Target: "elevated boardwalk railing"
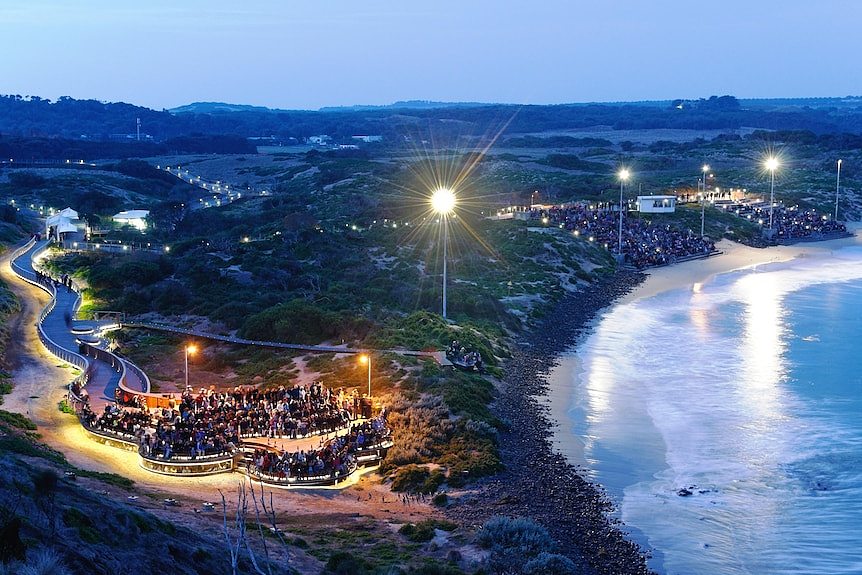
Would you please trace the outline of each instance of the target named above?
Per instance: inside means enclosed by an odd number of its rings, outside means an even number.
[[[122,327],[156,330],[205,339],[240,345],[276,348],[317,353],[331,353],[354,354],[368,353],[369,349],[354,348],[343,346],[335,346],[294,344],[281,342],[245,339],[233,336],[212,333],[178,327],[160,323],[128,321],[118,325]],[[396,349],[380,349],[372,351],[379,353],[389,353],[409,356],[426,357],[433,359],[442,365],[451,365],[443,352],[438,352]]]
[[[48,242],[37,242],[34,238],[11,253],[10,268],[22,280],[46,292],[51,298],[38,315],[36,326],[38,337],[50,354],[82,371],[68,385],[68,397],[83,428],[92,439],[106,445],[138,453],[140,467],[152,472],[166,475],[197,476],[239,471],[259,481],[278,487],[311,487],[334,486],[344,481],[360,467],[379,464],[392,442],[356,451],[352,465],[343,473],[300,478],[290,478],[271,476],[243,464],[245,452],[255,449],[251,444],[216,454],[195,456],[173,455],[167,459],[150,453],[137,435],[91,426],[85,414],[85,405],[89,405],[89,399],[82,392],[95,374],[95,362],[101,362],[119,374],[117,399],[122,402],[136,396],[144,399],[148,407],[174,407],[177,399],[173,394],[150,393],[150,382],[145,372],[131,362],[108,350],[76,338],[77,352],[50,338],[43,324],[55,310],[58,300],[58,290],[52,281],[40,281],[31,262],[48,247]],[[70,317],[74,317],[82,301],[80,290],[73,284],[72,289],[77,295],[69,310]],[[361,350],[347,350],[339,347],[311,346],[315,351],[323,349],[343,353],[356,353]],[[349,430],[351,421],[320,432],[327,434]],[[130,388],[127,384],[129,373],[142,384],[140,390]],[[164,326],[169,331],[204,337],[189,330]],[[272,341],[275,347],[286,347],[290,349],[302,349],[310,346],[295,346]],[[225,337],[225,341],[254,344],[259,342]],[[26,255],[29,260],[26,266],[17,261]],[[316,432],[303,437],[308,437],[320,434]]]
[[[47,316],[56,307],[56,288],[52,285],[47,285],[38,281],[34,273],[18,264],[17,259],[25,254],[35,247],[37,243],[34,237],[24,245],[14,251],[10,258],[10,266],[14,273],[23,280],[46,292],[50,295],[50,300],[40,313],[36,324],[38,337],[48,351],[61,360],[80,369],[82,373],[69,383],[70,399],[80,401],[79,397],[72,392],[73,388],[81,389],[88,383],[91,374],[90,363],[84,356],[61,346],[47,335],[43,327],[42,323]],[[75,310],[80,304],[80,294],[75,305]],[[47,246],[43,246],[37,250],[39,254]],[[36,252],[30,255],[32,259]]]

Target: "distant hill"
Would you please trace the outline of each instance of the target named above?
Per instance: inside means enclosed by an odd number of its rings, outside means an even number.
[[[381,110],[406,109],[423,110],[456,108],[465,108],[499,106],[508,106],[512,104],[491,103],[469,102],[448,102],[417,100],[410,100],[406,101],[398,101],[390,104],[382,105],[357,105],[347,106],[323,107],[317,111],[324,112],[366,111]]]
[[[170,110],[158,111],[128,104],[61,98],[55,102],[40,97],[0,96],[0,144],[11,139],[64,139],[70,142],[109,142],[114,146],[130,146],[110,152],[109,157],[133,157],[143,153],[144,142],[180,151],[197,150],[201,153],[248,153],[243,138],[272,138],[283,141],[302,140],[311,136],[328,135],[333,143],[353,143],[352,135],[381,135],[385,144],[434,138],[439,145],[457,145],[459,138],[494,133],[504,127],[505,135],[526,134],[609,126],[616,130],[659,129],[734,130],[745,127],[773,130],[805,130],[815,133],[862,133],[862,97],[761,100],[739,100],[731,96],[657,102],[530,105],[404,101],[382,106],[358,106],[309,110],[280,110],[263,107],[202,101]],[[90,158],[95,151],[88,147],[64,145],[69,158]],[[136,120],[140,119],[142,142],[136,142]],[[34,149],[27,157],[53,157]]]
[[[281,110],[260,106],[234,104],[219,102],[196,102],[189,104],[166,110],[173,114],[184,114],[188,113],[199,114],[211,114],[240,112],[280,112],[285,110]]]

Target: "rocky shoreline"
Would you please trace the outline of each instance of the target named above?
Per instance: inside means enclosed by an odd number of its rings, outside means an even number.
[[[547,317],[517,348],[505,366],[505,374],[494,410],[498,417],[509,424],[509,430],[500,434],[500,450],[506,469],[502,473],[480,482],[447,511],[452,518],[466,524],[478,526],[491,516],[501,515],[531,518],[544,525],[558,542],[562,552],[584,567],[584,572],[602,575],[646,575],[654,573],[646,566],[646,552],[625,537],[620,524],[607,516],[613,507],[601,487],[581,477],[575,468],[560,454],[555,452],[550,442],[553,424],[536,398],[547,391],[546,375],[556,365],[558,356],[573,345],[598,312],[632,290],[646,277],[638,273],[618,273],[610,278],[562,300]]]

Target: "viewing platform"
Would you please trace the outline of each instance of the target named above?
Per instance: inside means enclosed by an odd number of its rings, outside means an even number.
[[[313,430],[301,437],[269,439],[262,435],[244,436],[227,450],[205,454],[151,453],[145,438],[153,429],[142,428],[135,435],[90,424],[111,407],[133,403],[153,409],[174,408],[178,401],[174,394],[151,394],[149,378],[139,367],[109,350],[99,335],[104,328],[117,322],[75,320],[82,297],[73,282],[60,282],[38,271],[36,263],[49,244],[33,238],[11,255],[10,266],[16,276],[46,292],[51,298],[38,317],[36,328],[40,340],[51,354],[78,369],[80,373],[69,384],[68,398],[86,432],[94,441],[120,449],[137,452],[140,466],[150,472],[169,475],[196,476],[237,471],[276,487],[319,487],[340,485],[359,469],[379,464],[392,444],[387,431],[370,444],[352,443],[357,428],[371,432],[371,425],[360,420],[349,420],[321,431]],[[253,459],[254,450],[283,454],[313,451],[315,442],[320,453],[331,448],[343,454],[344,462],[326,472],[307,470],[301,465],[296,473],[268,473],[256,468]]]

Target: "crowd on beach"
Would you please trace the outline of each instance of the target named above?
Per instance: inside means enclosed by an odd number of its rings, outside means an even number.
[[[302,450],[294,452],[286,451],[275,451],[261,448],[255,450],[252,460],[248,464],[249,471],[258,475],[262,474],[281,480],[290,478],[305,479],[320,477],[334,477],[348,473],[353,465],[356,453],[381,443],[389,437],[390,432],[386,425],[386,414],[385,410],[377,417],[352,426],[349,433],[329,440],[317,449]]]
[[[811,209],[800,209],[796,206],[786,207],[780,205],[773,207],[773,227],[776,231],[776,239],[788,241],[806,239],[817,240],[848,233],[845,224]],[[731,212],[757,223],[765,229],[769,228],[770,210],[768,204],[735,204],[726,208]]]
[[[634,218],[624,213],[622,223],[622,253],[625,262],[639,269],[673,263],[681,258],[710,255],[715,249],[714,242],[708,238],[702,237],[691,230],[681,230],[666,224],[654,224],[650,221],[641,217]],[[614,253],[619,253],[619,212],[612,210],[609,205],[589,205],[584,202],[538,210],[533,210],[531,216],[542,220],[550,225],[558,225],[580,236],[603,245]]]
[[[148,408],[140,396],[134,396],[127,406],[108,405],[102,414],[93,413],[86,401],[82,407],[81,420],[88,428],[134,437],[139,441],[143,455],[168,459],[174,456],[197,457],[228,452],[238,446],[243,438],[260,437],[293,439],[332,432],[345,428],[357,417],[371,417],[371,403],[369,398],[324,387],[320,382],[309,385],[298,385],[265,390],[237,387],[230,391],[219,391],[203,389],[196,393],[189,388],[184,391],[178,401],[171,401],[168,406]]]

